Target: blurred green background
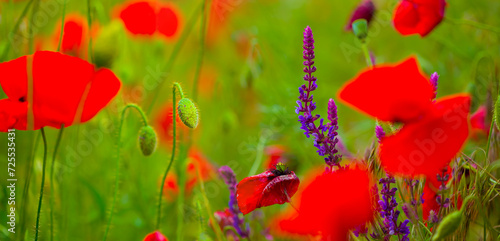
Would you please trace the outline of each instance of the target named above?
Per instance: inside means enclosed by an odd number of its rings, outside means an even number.
[[[294,110],[299,87],[302,83],[302,33],[307,24],[312,28],[315,39],[318,88],[314,93],[318,113],[325,117],[328,98],[335,98],[340,86],[366,67],[361,49],[354,36],[343,29],[358,1],[304,0],[235,0],[231,1],[213,0],[219,9],[210,12],[210,26],[216,25],[218,30],[208,29],[197,101],[201,117],[200,124],[194,132],[192,142],[215,166],[231,165],[239,181],[247,176],[255,160],[268,158],[260,151],[265,146],[276,144],[286,146],[289,154],[295,157],[294,170],[300,176],[313,166],[322,166],[323,160],[317,154],[311,140],[303,135]],[[155,124],[162,106],[171,105],[171,83],[177,81],[182,85],[187,96],[192,98],[193,81],[200,52],[200,21],[196,22],[170,71],[166,72],[165,66],[179,38],[168,41],[161,39],[135,39],[124,33],[118,34],[117,55],[111,68],[123,83],[122,90],[114,101],[94,119],[82,125],[69,127],[64,132],[55,167],[56,183],[46,182],[40,229],[40,240],[49,240],[49,196],[55,194],[55,240],[98,240],[102,238],[111,203],[116,167],[117,125],[123,104],[133,102],[147,110],[155,93],[159,91],[159,98],[148,117]],[[498,34],[465,25],[455,25],[446,19],[426,38],[401,36],[392,28],[391,17],[396,1],[375,0],[376,14],[370,26],[368,47],[376,57],[376,63],[397,63],[411,55],[417,56],[424,72],[429,75],[436,70],[440,75],[438,97],[466,91],[472,82],[486,83],[497,78],[500,47]],[[127,117],[122,134],[120,188],[113,223],[108,240],[140,240],[154,230],[158,189],[161,177],[170,158],[169,143],[160,143],[157,152],[150,157],[143,157],[137,145],[137,133],[140,127],[140,116],[131,112]],[[29,164],[39,131],[16,131],[17,179],[17,231],[14,236],[7,231],[7,180],[6,133],[0,133],[0,204],[0,240],[33,240],[36,212],[42,169],[43,145],[39,139],[32,168]],[[341,138],[349,151],[360,159],[373,140],[375,121],[337,102]],[[482,0],[473,1],[458,0],[447,3],[446,18],[471,20],[500,27],[500,1]],[[41,42],[41,49],[56,51],[50,40],[60,25],[62,0],[42,0],[39,11],[46,11],[47,21],[37,26],[33,42]],[[202,231],[198,218],[208,218],[198,211],[199,194],[195,192],[185,198],[184,240],[196,240],[203,231],[214,237],[208,226]],[[14,25],[28,1],[1,1],[0,9],[0,49],[4,51]],[[219,178],[205,183],[212,211],[226,208],[230,192]],[[91,13],[94,22],[104,27],[112,21],[112,9],[123,1],[92,1]],[[171,240],[176,240],[178,205],[172,201],[164,204],[162,231]],[[172,0],[181,15],[180,35],[184,31],[192,15],[199,14],[198,7],[202,1]],[[5,61],[28,54],[29,37],[14,39]],[[87,17],[87,1],[69,0],[66,11]],[[487,98],[486,90],[492,86],[476,84],[474,109]],[[48,128],[48,157],[52,156],[58,130]],[[145,82],[156,78],[165,82],[161,88],[143,89]],[[276,205],[262,209],[266,219],[285,207]],[[20,26],[21,32],[28,27],[29,13]],[[59,6],[55,11],[44,9],[44,3]],[[171,172],[181,170],[177,159]],[[187,142],[185,135],[181,139],[180,152]],[[29,187],[25,180],[32,169]],[[493,62],[480,56],[492,56]],[[261,164],[257,172],[265,171]]]

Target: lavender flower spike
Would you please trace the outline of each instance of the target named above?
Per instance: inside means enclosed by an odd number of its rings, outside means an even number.
[[[437,92],[438,84],[439,74],[438,76],[437,72],[435,72],[431,75],[430,82],[433,88],[434,93],[433,94],[433,98],[431,99],[435,100],[437,96]]]
[[[240,236],[245,238],[249,236],[249,231],[247,228],[245,231],[244,219],[240,217],[241,212],[239,209],[236,197],[237,184],[238,184],[234,173],[232,169],[228,166],[223,166],[219,168],[219,173],[224,181],[228,187],[230,191],[230,198],[228,206],[231,213],[233,226]]]
[[[338,143],[337,134],[338,126],[337,107],[333,99],[330,99],[328,106],[328,117],[329,123],[324,124],[324,119],[320,119],[319,127],[318,125],[317,127],[315,121],[319,119],[320,115],[313,115],[312,112],[316,109],[316,105],[313,101],[313,95],[310,93],[317,88],[316,79],[313,74],[316,70],[314,63],[315,54],[314,51],[314,41],[311,28],[308,26],[304,31],[303,49],[304,67],[305,76],[303,78],[307,83],[302,85],[299,89],[299,99],[297,102],[296,112],[299,116],[298,120],[302,124],[301,129],[305,131],[304,133],[308,138],[312,135],[314,138],[314,146],[318,148],[317,153],[321,156],[327,156],[324,158],[327,165],[330,166],[330,171],[334,165],[335,166],[340,167],[341,156],[336,148],[336,144]]]

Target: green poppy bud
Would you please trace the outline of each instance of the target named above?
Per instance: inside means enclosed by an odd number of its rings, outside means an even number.
[[[188,127],[192,128],[196,128],[198,124],[199,120],[199,116],[197,107],[195,105],[191,99],[187,98],[182,98],[178,103],[178,110],[179,116],[182,122]]]
[[[357,38],[363,41],[367,36],[368,32],[368,25],[366,20],[364,19],[358,19],[352,23],[352,28],[354,33]]]
[[[152,127],[148,125],[149,126],[143,126],[139,131],[139,137],[138,142],[139,140],[139,146],[144,156],[149,156],[155,151],[157,144],[157,138],[155,130]]]
[[[454,211],[446,216],[442,221],[438,227],[435,234],[432,239],[432,241],[435,241],[442,240],[454,233],[459,227],[462,219],[463,214],[462,211]]]

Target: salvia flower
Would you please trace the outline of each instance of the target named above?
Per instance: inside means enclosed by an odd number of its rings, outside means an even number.
[[[369,24],[373,17],[375,11],[375,7],[372,0],[362,0],[362,2],[360,2],[356,8],[352,13],[348,22],[345,27],[345,30],[349,31],[352,30],[352,23],[357,20],[360,19],[365,19],[367,22]]]
[[[437,72],[435,72],[431,75],[430,80],[430,82],[433,88],[434,93],[433,94],[433,98],[431,99],[435,100],[437,96],[438,83],[439,75],[438,76]]]
[[[304,133],[308,138],[312,135],[314,138],[314,146],[318,149],[317,152],[320,156],[325,156],[325,161],[328,166],[339,166],[342,156],[338,152],[335,145],[338,143],[337,134],[338,126],[337,107],[333,99],[330,99],[328,103],[328,117],[329,123],[324,123],[324,119],[320,119],[320,123],[317,127],[315,121],[319,119],[320,115],[313,115],[312,113],[316,108],[316,104],[313,100],[313,95],[310,93],[317,88],[316,77],[312,75],[316,70],[314,63],[315,54],[314,53],[314,40],[311,28],[308,26],[304,31],[303,49],[304,67],[305,76],[303,78],[307,83],[299,87],[299,99],[297,102],[296,113],[299,114],[299,122],[302,124],[301,129],[305,131]]]
[[[422,75],[415,59],[411,58],[395,66],[376,66],[372,69],[365,70],[358,76],[344,86],[339,93],[340,99],[346,103],[382,121],[399,122],[405,124],[397,133],[383,138],[379,150],[379,156],[382,165],[387,172],[407,177],[435,175],[442,168],[447,165],[460,150],[468,137],[468,117],[471,98],[467,95],[460,95],[448,96],[433,102],[434,91],[432,85],[428,79]]]
[[[402,35],[407,35],[418,34],[422,37],[424,37],[432,31],[442,20],[444,16],[445,8],[446,4],[445,0],[401,0],[394,10],[393,21],[395,29]]]
[[[275,168],[254,176],[247,177],[240,181],[237,186],[237,200],[239,208],[244,215],[248,214],[257,208],[264,207],[276,204],[283,204],[290,201],[290,199],[297,191],[300,181],[293,171],[288,170],[283,164],[279,163]]]
[[[239,215],[241,214],[236,196],[237,196],[237,187],[238,183],[236,179],[235,175],[233,171],[230,167],[226,166],[222,166],[219,170],[220,175],[228,187],[230,191],[230,199],[228,204],[229,208],[223,214],[219,213],[220,220],[227,219],[225,225],[232,225],[238,233],[239,236],[244,237],[248,237],[249,233],[249,230],[245,228],[244,219]],[[222,225],[221,228],[225,228]]]
[[[382,199],[378,201],[379,207],[379,212],[382,218],[384,218],[383,224],[380,226],[383,232],[383,236],[387,239],[391,236],[402,236],[401,240],[405,241],[409,241],[408,235],[411,234],[407,225],[410,220],[407,219],[401,223],[398,223],[398,219],[400,212],[397,208],[398,204],[395,197],[396,192],[398,188],[391,188],[391,184],[395,183],[395,178],[387,174],[387,178],[381,178],[378,183],[382,185],[382,189],[380,191]]]
[[[157,231],[154,232],[149,234],[145,237],[143,241],[168,241],[168,240],[161,232]]]
[[[11,61],[0,63],[0,84],[8,98],[0,100],[0,132],[12,128],[20,130],[39,129],[45,126],[60,128],[62,124],[67,127],[77,123],[82,123],[90,120],[114,98],[121,87],[121,83],[111,70],[103,68],[97,69],[91,64],[81,59],[55,52],[45,51],[37,51],[33,55],[23,56]],[[32,126],[28,127],[28,112],[32,112],[33,120]],[[31,96],[28,96],[28,81],[32,82],[32,89]],[[27,68],[29,63],[32,68]],[[31,99],[32,103],[28,103]]]

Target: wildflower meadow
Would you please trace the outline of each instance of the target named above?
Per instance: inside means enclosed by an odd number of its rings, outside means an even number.
[[[117,240],[168,241],[318,240],[331,241],[500,241],[500,1],[494,0],[311,0],[0,0],[0,240],[33,241],[113,241]]]

